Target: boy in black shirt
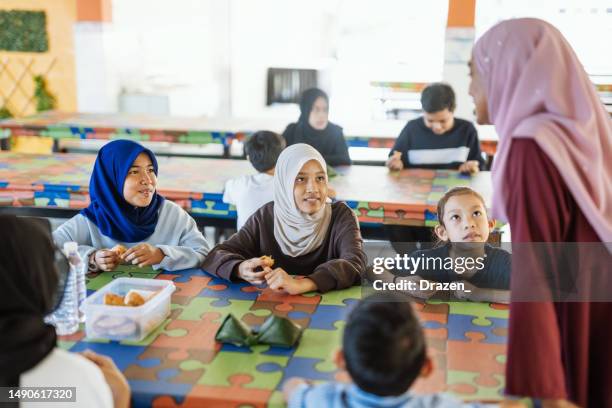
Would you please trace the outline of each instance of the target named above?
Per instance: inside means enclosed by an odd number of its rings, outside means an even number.
[[[485,162],[481,153],[477,132],[474,126],[471,122],[454,117],[454,110],[456,106],[454,90],[447,84],[441,83],[434,83],[427,86],[422,92],[421,102],[425,115],[408,122],[399,135],[389,155],[387,166],[392,170],[400,170],[404,168],[415,168],[450,169],[468,173],[475,173],[482,169]]]

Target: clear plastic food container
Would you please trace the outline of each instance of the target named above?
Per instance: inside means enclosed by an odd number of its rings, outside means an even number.
[[[132,278],[119,278],[114,280],[94,293],[85,300],[82,307],[86,316],[86,337],[91,338],[101,338],[113,340],[128,340],[139,341],[143,339],[166,319],[170,312],[170,304],[171,294],[176,290],[173,281],[152,279]],[[104,305],[104,295],[109,292],[117,295],[124,296],[131,291],[158,292],[139,307]]]

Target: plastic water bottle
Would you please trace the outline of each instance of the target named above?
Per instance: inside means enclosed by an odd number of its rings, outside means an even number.
[[[77,332],[79,328],[78,305],[78,298],[76,276],[76,270],[71,266],[66,279],[65,287],[63,297],[61,303],[54,313],[47,317],[45,321],[55,326],[57,335],[69,335]]]
[[[74,269],[76,277],[76,281],[77,299],[79,322],[85,322],[85,315],[81,308],[82,303],[87,296],[86,281],[85,275],[87,267],[87,263],[82,260],[78,252],[78,243],[74,242],[65,242],[63,248],[65,254],[69,261],[71,269]]]

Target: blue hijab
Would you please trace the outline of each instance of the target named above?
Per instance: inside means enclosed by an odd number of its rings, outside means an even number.
[[[152,235],[158,221],[158,211],[165,199],[155,191],[151,203],[146,207],[134,207],[125,200],[123,194],[123,186],[129,170],[138,155],[144,151],[148,154],[154,167],[155,174],[158,175],[158,165],[154,153],[140,144],[127,140],[115,140],[103,146],[98,153],[89,185],[91,204],[80,212],[97,226],[103,235],[122,242],[140,242]]]

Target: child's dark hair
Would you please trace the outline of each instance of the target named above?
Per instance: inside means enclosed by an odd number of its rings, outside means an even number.
[[[479,199],[486,211],[486,204],[483,197],[476,191],[469,187],[465,186],[461,186],[459,187],[455,187],[446,192],[442,198],[438,201],[437,210],[437,216],[439,224],[444,225],[443,219],[445,206],[449,199],[454,196],[463,195],[467,194],[472,195]]]
[[[431,83],[421,92],[421,104],[424,111],[428,113],[435,113],[447,109],[452,113],[456,107],[456,101],[455,94],[451,86],[445,83]]]
[[[254,168],[259,172],[265,172],[275,167],[278,158],[281,152],[286,146],[285,139],[280,135],[274,132],[268,131],[258,131],[250,136],[245,143],[245,152]]]
[[[405,393],[419,375],[426,359],[426,343],[421,325],[412,309],[409,299],[404,295],[396,293],[377,293],[361,301],[350,314],[343,336],[343,349],[347,370],[355,384],[364,391],[381,396],[396,396]]]

